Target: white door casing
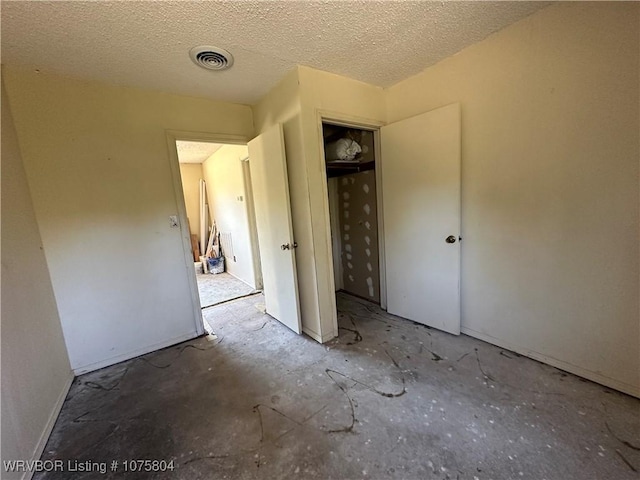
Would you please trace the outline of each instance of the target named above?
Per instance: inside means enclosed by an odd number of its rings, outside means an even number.
[[[301,334],[301,322],[295,260],[295,244],[293,233],[283,131],[281,124],[277,124],[257,137],[248,142],[250,168],[260,255],[266,308],[266,312],[297,333]]]
[[[460,249],[461,199],[461,155],[460,104],[452,104],[381,128],[382,183],[387,293],[387,308],[390,313],[457,335],[460,331]]]

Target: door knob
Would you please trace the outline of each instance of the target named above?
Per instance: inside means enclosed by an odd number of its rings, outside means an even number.
[[[452,244],[456,242],[456,237],[452,235],[450,235],[445,239],[446,243]]]
[[[290,244],[289,243],[281,245],[281,249],[283,250],[287,250],[297,248],[298,245],[297,242],[292,242],[294,243]]]

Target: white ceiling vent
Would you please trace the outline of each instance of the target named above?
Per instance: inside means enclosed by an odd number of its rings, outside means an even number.
[[[233,64],[233,57],[231,53],[221,48],[210,46],[198,46],[190,49],[190,57],[195,64],[205,69],[219,71],[230,68]]]

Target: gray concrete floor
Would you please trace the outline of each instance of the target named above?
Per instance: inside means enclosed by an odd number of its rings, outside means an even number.
[[[141,475],[118,472],[103,475],[59,473],[39,474],[36,479],[81,478],[268,479],[294,478],[343,479],[369,478],[436,479],[637,479],[640,466],[640,401],[548,366],[466,336],[455,337],[387,314],[372,304],[342,294],[338,296],[340,337],[324,346],[292,332],[260,311],[263,300],[260,294],[204,310],[205,316],[219,337],[213,342],[204,337],[82,376],[75,380],[42,459],[109,461],[131,459],[174,460],[174,472]]]
[[[215,305],[219,303],[227,301],[251,294],[256,291],[252,287],[227,272],[218,274],[198,274],[196,275],[201,307],[204,308]]]

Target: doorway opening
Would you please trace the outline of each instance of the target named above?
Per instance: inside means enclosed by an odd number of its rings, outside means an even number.
[[[247,145],[219,143],[206,141],[176,140],[175,145],[177,153],[194,269],[201,309],[257,293],[262,289],[262,276],[260,267]]]
[[[184,192],[182,179],[188,175],[180,172],[180,155],[185,162],[185,154],[178,155],[179,142],[218,144],[222,146],[212,153],[204,154],[200,160],[201,175],[205,185],[203,222],[215,223],[217,232],[212,239],[218,239],[219,254],[224,258],[225,271],[253,288],[249,295],[262,291],[264,295],[264,311],[297,333],[302,331],[297,287],[294,252],[297,245],[293,237],[282,124],[276,124],[251,140],[245,136],[179,131],[166,131],[178,218],[170,215],[170,223],[180,229],[185,270],[191,295],[196,333],[200,335],[210,331],[203,317],[195,269],[203,251],[207,253],[213,245],[212,240],[206,240],[206,250],[201,248],[205,241],[198,238],[191,242],[192,231],[197,235],[201,228],[190,225],[190,217],[200,218],[199,212],[189,214],[187,206],[189,195]],[[227,225],[240,225],[239,231]],[[198,198],[200,198],[200,182],[198,182]]]
[[[384,307],[384,295],[381,254],[381,212],[376,167],[377,130],[348,125],[336,124],[323,120],[322,126],[325,160],[334,274],[335,291],[347,293]]]

